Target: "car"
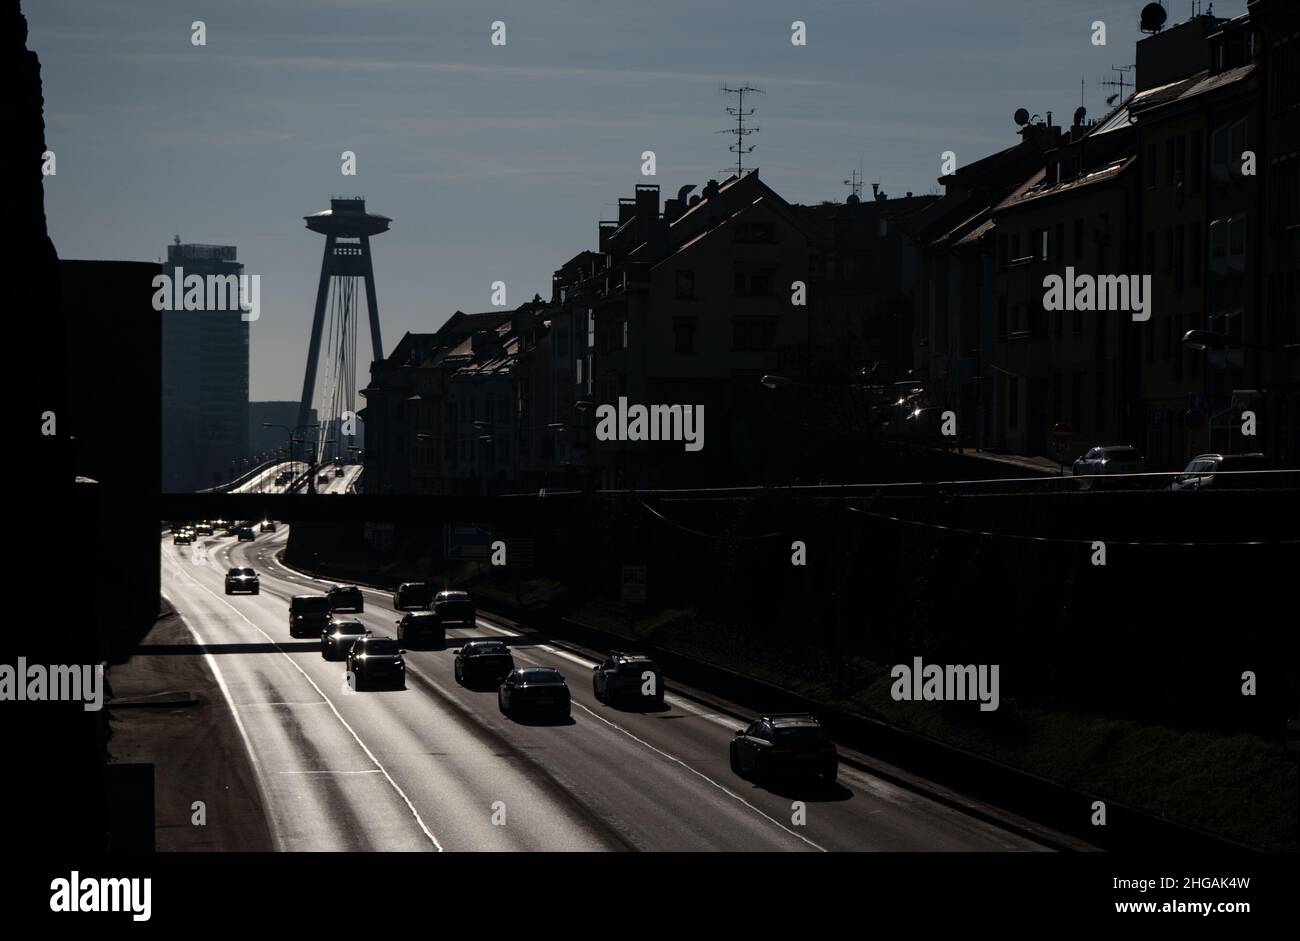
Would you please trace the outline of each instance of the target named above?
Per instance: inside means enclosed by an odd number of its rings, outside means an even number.
[[[347,669],[352,678],[353,688],[359,690],[386,681],[404,689],[405,683],[405,666],[401,648],[396,640],[367,633],[356,639],[347,654]]]
[[[213,536],[213,528],[211,523],[205,522],[197,525],[194,531],[197,535],[204,536]]]
[[[773,714],[761,716],[745,728],[737,729],[729,747],[731,770],[738,775],[751,777],[760,783],[765,783],[778,776],[814,775],[833,783],[838,771],[838,751],[816,717],[808,713],[789,714]]]
[[[239,535],[240,529],[236,524],[232,523],[227,525],[223,531],[223,535],[227,537]]]
[[[193,538],[188,531],[182,529],[173,531],[173,545],[187,545],[191,544]]]
[[[402,582],[393,596],[393,607],[398,610],[427,609],[432,599],[432,595],[428,585],[421,582]]]
[[[1196,456],[1171,483],[1169,489],[1176,491],[1201,490],[1234,486],[1256,487],[1262,484],[1267,485],[1267,481],[1253,474],[1243,474],[1238,477],[1233,475],[1216,477],[1216,472],[1238,472],[1261,471],[1269,468],[1269,461],[1263,453],[1252,452],[1241,454],[1206,453]],[[1264,479],[1273,475],[1263,475]]]
[[[260,580],[252,567],[231,567],[225,575],[225,593],[229,595],[239,592],[255,594],[260,594]]]
[[[337,466],[334,471],[334,475],[336,478],[343,477],[345,474],[344,468],[341,466]]]
[[[327,596],[330,600],[332,610],[336,611],[347,610],[357,612],[364,612],[364,597],[361,589],[354,585],[337,585],[327,590]]]
[[[603,662],[593,668],[593,694],[597,700],[607,703],[626,698],[650,699],[658,703],[663,703],[664,694],[662,673],[648,656],[635,653],[623,653],[615,651]]]
[[[1145,469],[1145,459],[1137,449],[1130,446],[1113,445],[1093,447],[1073,462],[1072,469],[1074,475],[1081,476],[1109,475],[1142,473]]]
[[[501,712],[512,720],[526,714],[545,714],[560,718],[569,718],[571,714],[571,696],[564,677],[557,669],[544,667],[515,668],[507,675],[498,688],[498,705]]]
[[[358,638],[368,633],[367,628],[359,620],[352,618],[345,619],[331,618],[329,624],[321,633],[321,653],[325,660],[337,660],[345,658],[352,646]]]
[[[266,520],[261,523],[258,530],[262,533],[275,533],[277,530],[277,526],[274,521]]]
[[[495,688],[515,669],[513,658],[504,640],[473,640],[465,643],[456,653],[454,663],[454,673],[457,683],[466,686],[490,683]]]
[[[312,636],[322,631],[329,625],[331,618],[330,598],[323,594],[316,595],[297,595],[292,597],[290,601],[289,625],[291,637]]]
[[[275,485],[282,486],[290,481],[292,477],[291,471],[282,471],[275,477]]]
[[[440,591],[434,597],[430,607],[444,623],[454,622],[473,627],[476,623],[476,613],[475,604],[467,592],[461,591]]]
[[[407,612],[402,618],[397,620],[397,638],[401,643],[409,645],[420,645],[435,644],[440,647],[445,645],[446,638],[445,627],[438,615],[431,611],[417,611]]]
[[[239,541],[253,541],[256,537],[252,528],[248,526],[243,526],[237,529],[237,537]]]

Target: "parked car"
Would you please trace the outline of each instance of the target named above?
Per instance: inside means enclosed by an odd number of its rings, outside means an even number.
[[[505,642],[497,640],[473,640],[465,643],[456,653],[454,663],[454,674],[457,682],[469,687],[490,683],[495,688],[515,669],[513,658]]]
[[[467,592],[461,591],[440,591],[434,597],[431,608],[443,623],[454,622],[473,627],[476,622],[476,609],[473,601]]]
[[[1073,462],[1072,471],[1074,475],[1094,477],[1144,473],[1145,469],[1145,459],[1137,449],[1130,446],[1113,445],[1093,447]]]
[[[313,636],[324,630],[330,624],[331,614],[329,598],[323,594],[315,595],[297,595],[292,597],[290,601],[289,625],[291,637]]]
[[[1259,471],[1269,469],[1269,461],[1263,453],[1253,452],[1243,454],[1227,455],[1216,453],[1201,454],[1194,458],[1172,482],[1169,489],[1179,491],[1231,487],[1235,485],[1249,487],[1267,485],[1267,481],[1253,475],[1232,476],[1216,476],[1217,472],[1238,472]]]
[[[332,610],[336,611],[347,610],[357,612],[364,612],[364,597],[361,589],[354,585],[339,585],[328,589],[327,596],[330,600]]]
[[[260,593],[260,580],[252,567],[231,567],[225,577],[225,591],[226,595],[242,592],[250,593],[255,595]]]
[[[752,777],[761,784],[779,775],[817,775],[831,783],[836,779],[838,767],[838,754],[835,746],[815,716],[804,713],[794,714],[774,714],[761,716],[747,727],[736,731],[729,747],[731,770],[739,775]]]
[[[329,660],[344,659],[357,639],[369,632],[359,620],[331,618],[329,624],[321,633],[321,652],[324,659]]]
[[[397,620],[397,638],[399,642],[408,646],[422,646],[434,644],[444,647],[446,639],[445,627],[441,620],[434,612],[425,610],[408,611],[402,618]]]
[[[661,671],[647,655],[632,653],[622,653],[615,651],[602,663],[593,668],[593,695],[601,702],[609,703],[626,698],[638,698],[663,703],[664,695]]]
[[[544,714],[559,718],[568,718],[571,714],[571,700],[570,693],[563,675],[557,669],[541,667],[531,667],[511,670],[498,689],[498,705],[501,712],[508,717],[513,719],[526,714]]]
[[[355,689],[360,690],[381,682],[387,682],[400,687],[405,687],[405,666],[400,645],[393,639],[368,633],[356,638],[347,654],[347,668],[352,677]]]
[[[402,582],[393,596],[393,606],[398,610],[424,609],[428,607],[432,599],[432,594],[428,585],[421,582]]]

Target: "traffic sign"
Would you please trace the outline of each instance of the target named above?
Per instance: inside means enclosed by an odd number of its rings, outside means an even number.
[[[1063,446],[1069,444],[1073,436],[1072,426],[1068,423],[1063,422],[1059,422],[1054,425],[1052,430],[1054,439],[1058,445]]]

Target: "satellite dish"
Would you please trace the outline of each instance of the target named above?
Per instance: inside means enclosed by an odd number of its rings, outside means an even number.
[[[1149,33],[1159,32],[1167,20],[1167,12],[1159,3],[1153,2],[1147,4],[1142,10],[1140,16],[1140,30]]]
[[[1018,126],[1023,126],[1027,124],[1030,118],[1030,113],[1023,107],[1016,110],[1013,119]]]

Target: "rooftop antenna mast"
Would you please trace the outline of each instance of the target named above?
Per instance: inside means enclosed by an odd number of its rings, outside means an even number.
[[[863,183],[862,175],[859,169],[854,169],[851,173],[851,179],[843,181],[843,185],[850,187],[852,196],[860,200]]]
[[[1112,107],[1125,100],[1126,96],[1125,92],[1126,88],[1132,87],[1135,83],[1127,78],[1135,69],[1134,65],[1118,67],[1112,65],[1111,70],[1118,75],[1118,79],[1104,79],[1099,81],[1098,85],[1120,89],[1117,93],[1113,93],[1105,98],[1107,106]]]
[[[746,127],[745,118],[755,113],[753,107],[746,111],[744,104],[746,94],[763,94],[764,90],[746,85],[735,88],[724,85],[721,90],[726,94],[737,96],[738,101],[736,107],[728,106],[725,110],[736,119],[737,127],[720,130],[718,133],[728,133],[736,135],[736,141],[727,148],[737,155],[735,172],[738,177],[744,175],[746,169],[743,165],[743,156],[754,151],[755,145],[745,145],[745,138],[759,131],[760,127]]]

